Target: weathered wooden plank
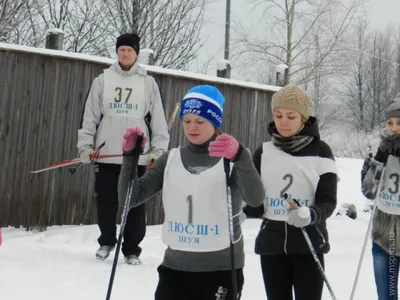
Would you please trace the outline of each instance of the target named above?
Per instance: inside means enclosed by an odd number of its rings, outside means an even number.
[[[33,175],[29,171],[51,163],[76,157],[77,130],[80,128],[83,109],[92,80],[108,66],[104,64],[69,58],[22,52],[2,49],[0,53],[0,136],[0,223],[4,226],[10,225],[15,226],[77,224],[96,224],[96,204],[94,192],[94,171],[92,166],[83,166],[74,177],[69,174],[68,167]],[[273,92],[217,82],[213,84],[218,87],[226,98],[222,130],[237,137],[240,142],[253,151],[268,137],[267,126],[270,120],[270,102]],[[192,86],[200,84],[210,84],[210,82],[158,73],[153,73],[160,88],[167,120],[177,103]],[[161,197],[157,196],[147,204],[147,219],[149,225],[162,223],[164,216]],[[170,147],[177,147],[186,143],[178,114],[170,132],[171,138]]]

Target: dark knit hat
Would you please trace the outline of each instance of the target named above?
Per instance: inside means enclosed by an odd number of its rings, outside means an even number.
[[[398,118],[400,118],[400,94],[398,94],[394,100],[390,103],[385,112],[385,120],[386,120],[393,117]]]
[[[312,103],[310,97],[299,87],[293,84],[288,84],[282,88],[277,92],[273,95],[271,104],[272,112],[280,108],[291,109],[297,112],[302,115],[307,121],[310,115],[312,107]]]
[[[121,35],[117,38],[116,47],[116,51],[118,51],[118,48],[121,46],[128,46],[132,47],[135,51],[137,55],[139,55],[140,47],[140,37],[135,33],[126,33]]]

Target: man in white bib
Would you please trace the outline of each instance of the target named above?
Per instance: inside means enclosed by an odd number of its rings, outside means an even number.
[[[82,127],[78,132],[78,148],[82,163],[91,163],[91,156],[96,148],[105,142],[99,154],[121,154],[120,141],[124,132],[128,127],[137,126],[142,130],[148,142],[144,145],[144,151],[139,160],[138,174],[140,178],[145,172],[147,164],[151,161],[156,159],[168,149],[169,135],[158,86],[154,79],[136,62],[140,49],[140,37],[136,34],[126,33],[118,37],[116,45],[118,60],[94,80],[88,96],[83,117]],[[116,236],[116,217],[118,205],[117,185],[122,162],[122,157],[97,159],[95,169],[95,186],[99,227],[101,232],[98,242],[100,246],[96,253],[97,260],[105,260],[113,249],[117,241]],[[122,245],[122,251],[128,264],[134,265],[140,263],[139,256],[141,252],[139,245],[145,235],[146,226],[145,219],[145,206],[141,205],[130,210],[128,216],[124,234],[124,241]]]

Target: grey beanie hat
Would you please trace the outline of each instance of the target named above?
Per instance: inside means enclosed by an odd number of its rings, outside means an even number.
[[[393,117],[398,118],[400,118],[400,92],[391,103],[390,103],[385,112],[385,120],[386,120]]]

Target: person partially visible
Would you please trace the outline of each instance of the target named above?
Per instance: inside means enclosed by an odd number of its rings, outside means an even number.
[[[382,134],[380,144],[372,160],[368,156],[365,160],[361,172],[362,191],[365,197],[375,201],[376,208],[372,223],[372,230],[371,234],[372,242],[372,250],[374,274],[378,300],[398,300],[398,279],[400,259],[400,203],[398,199],[400,199],[400,97],[397,97],[387,108],[385,112],[385,129]],[[381,189],[378,191],[381,180]]]

